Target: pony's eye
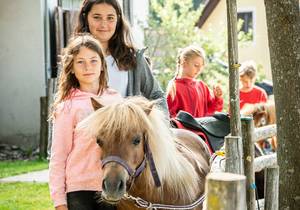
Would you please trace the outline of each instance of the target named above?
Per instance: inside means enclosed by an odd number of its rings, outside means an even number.
[[[139,145],[141,140],[140,137],[135,137],[132,142],[135,146]]]
[[[97,144],[101,147],[102,147],[104,143],[103,140],[102,140],[99,138],[97,138]]]
[[[266,120],[267,119],[263,118],[261,119],[261,123],[263,126],[267,124]]]

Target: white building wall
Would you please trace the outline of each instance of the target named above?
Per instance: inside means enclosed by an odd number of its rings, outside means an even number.
[[[0,95],[1,99],[0,106],[0,142],[7,142],[20,145],[26,148],[37,146],[39,138],[40,116],[40,108],[39,101],[41,96],[45,96],[45,76],[43,26],[43,6],[40,0],[13,0],[15,1],[0,0],[0,28],[1,32],[0,47]]]

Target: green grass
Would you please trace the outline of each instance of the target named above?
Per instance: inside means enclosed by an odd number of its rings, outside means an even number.
[[[0,161],[0,178],[6,177],[8,176],[12,176],[20,174],[38,170],[47,169],[48,167],[48,161],[46,160],[31,160],[29,161],[20,160],[16,161]]]
[[[54,208],[52,203],[50,199],[49,193],[48,184],[28,183],[21,183],[0,183],[0,209],[3,210],[53,210]]]

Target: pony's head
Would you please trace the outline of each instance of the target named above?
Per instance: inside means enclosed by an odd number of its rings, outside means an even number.
[[[260,127],[264,126],[268,124],[268,112],[267,112],[265,104],[261,103],[255,105],[255,109],[253,113],[253,119],[255,128],[256,127]]]
[[[145,167],[147,152],[150,148],[153,155],[154,162],[157,162],[156,166],[158,173],[157,178],[164,176],[165,170],[164,160],[164,154],[169,153],[162,148],[168,148],[168,140],[160,142],[160,140],[156,138],[157,128],[164,130],[162,136],[167,136],[167,139],[171,139],[168,136],[170,132],[166,125],[165,115],[159,109],[155,108],[155,102],[147,100],[141,97],[133,97],[130,99],[126,99],[119,103],[116,103],[109,106],[103,106],[92,99],[92,103],[96,111],[79,124],[79,128],[83,129],[96,138],[98,144],[101,148],[102,152],[101,157],[103,170],[102,197],[105,201],[113,204],[117,203],[124,195],[133,181],[135,177],[139,175]],[[149,185],[156,181],[152,177],[148,179]],[[170,151],[174,151],[171,145]],[[154,127],[152,126],[157,123],[158,125]],[[146,161],[149,161],[148,156]]]
[[[252,114],[253,116],[254,126],[256,127],[260,127],[276,123],[275,109],[275,105],[274,102],[267,102],[267,103],[247,104],[246,103],[241,111],[241,113],[247,115]]]

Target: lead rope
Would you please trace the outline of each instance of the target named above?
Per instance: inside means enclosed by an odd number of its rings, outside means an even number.
[[[135,205],[139,208],[145,208],[151,210],[163,209],[167,209],[171,210],[178,209],[185,210],[192,209],[203,203],[205,199],[205,195],[200,196],[196,201],[191,204],[187,205],[171,205],[152,203],[147,201],[139,197],[135,197],[125,193],[123,197],[125,199],[134,201]]]

